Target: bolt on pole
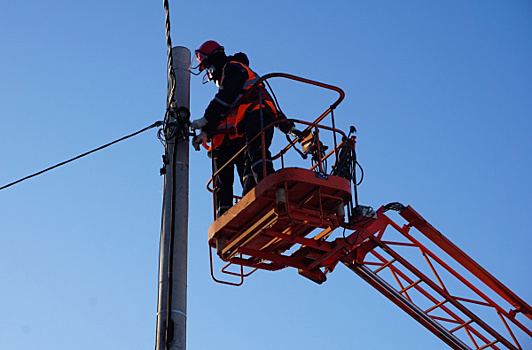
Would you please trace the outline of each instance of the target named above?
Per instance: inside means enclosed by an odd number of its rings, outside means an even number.
[[[188,204],[189,182],[189,148],[188,125],[183,125],[183,119],[170,117],[168,123],[176,122],[174,126],[167,126],[166,135],[164,169],[164,183],[159,265],[158,305],[157,314],[156,350],[177,350],[186,349],[186,316],[187,294],[187,256],[188,234]],[[184,47],[173,47],[172,52],[173,67],[175,74],[175,89],[173,99],[179,107],[185,107],[188,111],[190,102],[190,71],[191,55],[190,50]],[[169,132],[168,130],[178,130],[178,132]]]

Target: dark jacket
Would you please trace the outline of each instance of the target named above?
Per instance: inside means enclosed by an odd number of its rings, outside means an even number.
[[[249,61],[247,57],[244,53],[238,53],[233,56],[228,56],[222,67],[222,71],[217,82],[220,87],[214,98],[209,104],[205,111],[204,116],[208,123],[202,127],[202,131],[205,131],[210,138],[214,135],[218,126],[227,112],[237,99],[242,92],[244,84],[248,78],[248,72],[239,64],[230,62],[237,61],[249,66]]]

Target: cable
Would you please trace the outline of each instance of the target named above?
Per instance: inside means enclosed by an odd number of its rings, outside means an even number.
[[[168,112],[170,108],[174,94],[176,82],[175,79],[175,73],[173,67],[172,47],[172,43],[170,33],[170,17],[168,0],[164,0],[163,4],[165,12],[165,29],[167,48],[167,57],[168,65],[167,63],[168,73],[168,79],[167,102],[167,114],[165,118],[165,122],[169,121],[168,120]]]
[[[282,111],[277,99],[277,98],[271,86],[268,81],[265,81],[265,83],[267,86],[270,93],[273,98],[275,105],[277,109],[280,113],[285,114]]]
[[[108,147],[112,145],[132,137],[137,135],[152,128],[162,126],[162,121],[157,121],[151,125],[144,128],[138,131],[106,144],[90,151],[84,153],[73,158],[67,160],[45,169],[33,174],[27,176],[18,180],[8,184],[0,188],[2,190],[29,179],[37,176],[54,169],[76,160],[86,156],[90,154]]]
[[[391,210],[393,210],[399,212],[407,207],[404,206],[404,205],[398,202],[391,202],[393,203],[388,203],[388,204],[384,206],[384,212]]]
[[[360,230],[356,230],[357,232],[354,242],[349,242],[348,238],[345,234],[346,228],[344,227],[342,236],[343,236],[344,241],[349,245],[353,245],[357,243],[360,232]]]
[[[167,53],[168,83],[166,113],[163,127],[164,133],[159,132],[158,137],[164,145],[163,140],[173,140],[179,132],[179,127],[170,121],[171,117],[175,117],[177,104],[173,101],[175,89],[176,81],[175,73],[173,68],[172,45],[170,31],[170,13],[168,0],[163,0],[163,4],[165,13],[165,30],[167,46]],[[169,159],[172,164],[172,172],[173,174],[171,188],[171,214],[170,225],[169,256],[167,269],[168,287],[166,298],[166,316],[164,334],[164,349],[168,349],[171,341],[173,341],[174,326],[171,316],[172,292],[173,258],[173,245],[175,234],[175,225],[174,221],[175,217],[176,178],[175,159]],[[178,141],[176,138],[173,147],[173,158],[175,157]],[[156,348],[162,348],[163,344],[158,344],[159,340],[157,336],[156,343]],[[167,144],[165,144],[165,157],[168,161],[168,154]],[[188,124],[186,131],[181,133],[188,133]],[[159,335],[159,329],[155,332]]]
[[[340,147],[337,164],[333,165],[332,169],[331,174],[342,177],[350,181],[354,181],[355,175],[354,171],[355,167],[355,153],[353,148],[346,139]],[[356,182],[354,186],[357,186]]]
[[[169,345],[173,341],[174,335],[174,323],[171,316],[172,304],[172,283],[173,277],[174,255],[175,228],[176,198],[177,179],[176,172],[176,160],[175,160],[178,142],[174,142],[171,162],[172,170],[171,195],[170,216],[170,234],[168,246],[168,256],[167,277],[168,281],[167,286],[167,295],[165,333],[165,349],[169,349]]]

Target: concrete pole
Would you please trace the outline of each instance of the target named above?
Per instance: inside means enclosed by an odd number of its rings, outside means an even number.
[[[189,140],[188,135],[186,137],[166,139],[166,146],[163,207],[160,249],[158,306],[157,319],[156,350],[177,350],[186,349],[186,318],[187,282],[188,211],[189,173]],[[175,72],[176,84],[174,95],[174,100],[179,107],[189,108],[190,100],[190,71],[191,55],[190,50],[184,47],[173,47],[172,52],[173,67]],[[172,118],[171,122],[176,121],[179,129],[181,121]]]

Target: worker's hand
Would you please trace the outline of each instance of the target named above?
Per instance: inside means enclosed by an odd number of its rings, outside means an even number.
[[[200,145],[207,139],[207,135],[206,133],[202,131],[199,135],[195,136],[194,137],[192,140],[192,144],[195,150],[198,151],[200,150]]]
[[[208,121],[207,120],[205,117],[201,117],[203,118],[197,119],[193,121],[192,122],[190,126],[193,130],[202,128],[203,126],[207,124]]]
[[[302,134],[303,133],[299,130],[294,126],[295,127],[290,128],[290,129],[288,133],[290,135],[291,135],[295,137],[300,137]]]

